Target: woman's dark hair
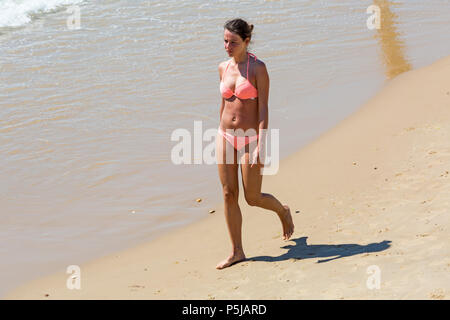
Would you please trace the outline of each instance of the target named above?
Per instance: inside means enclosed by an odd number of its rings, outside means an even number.
[[[241,37],[243,41],[247,38],[250,38],[251,41],[252,31],[254,27],[253,24],[249,25],[245,20],[238,18],[236,19],[229,20],[225,23],[224,28],[225,29],[229,30],[229,31],[237,34]]]

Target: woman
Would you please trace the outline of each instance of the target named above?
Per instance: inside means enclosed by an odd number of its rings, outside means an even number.
[[[218,158],[218,170],[223,189],[225,216],[232,244],[232,252],[229,257],[217,264],[216,269],[223,269],[235,263],[246,259],[242,245],[241,235],[242,217],[238,202],[238,167],[241,162],[241,173],[244,190],[245,199],[250,206],[256,206],[276,212],[282,223],[284,241],[288,240],[294,231],[294,227],[289,206],[281,204],[272,194],[261,193],[262,176],[261,171],[263,165],[258,156],[259,151],[262,144],[259,134],[268,129],[268,107],[269,77],[265,64],[254,55],[247,51],[253,26],[241,19],[234,19],[227,22],[224,26],[224,47],[231,59],[220,64],[218,68],[220,77],[220,89],[222,96],[219,131],[217,137],[216,154]],[[254,131],[258,135],[246,136],[231,133],[238,129]],[[232,154],[231,161],[225,160],[230,149]]]

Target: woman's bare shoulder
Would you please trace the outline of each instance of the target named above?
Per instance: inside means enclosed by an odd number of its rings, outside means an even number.
[[[267,74],[267,68],[265,63],[261,60],[257,58],[254,65],[255,65],[255,72],[257,75],[266,74]]]
[[[225,60],[225,61],[220,62],[218,66],[218,69],[219,71],[224,69],[229,60]]]
[[[257,69],[266,69],[266,65],[263,61],[258,58],[255,61],[255,65]]]
[[[218,68],[219,76],[220,74],[220,80],[221,78],[221,77],[225,69],[228,62],[228,60],[224,61],[223,61],[219,63]]]

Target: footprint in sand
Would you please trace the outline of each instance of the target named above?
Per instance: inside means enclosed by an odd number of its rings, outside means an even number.
[[[137,291],[137,289],[144,289],[145,287],[146,286],[136,285],[131,285],[127,287],[132,288],[129,290],[133,291]]]
[[[445,294],[443,289],[439,288],[440,289],[436,289],[429,294],[430,298],[433,299],[441,300],[445,298]]]

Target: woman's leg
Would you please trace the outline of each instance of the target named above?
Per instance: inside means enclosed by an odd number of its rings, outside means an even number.
[[[216,142],[216,152],[218,163],[218,169],[220,180],[222,185],[224,200],[224,211],[232,246],[232,251],[230,256],[217,264],[216,269],[222,269],[246,258],[243,250],[242,243],[241,228],[242,230],[242,215],[238,203],[239,186],[238,181],[238,173],[237,152],[226,140],[222,135],[218,134]],[[227,163],[226,158],[226,153],[233,153],[231,158],[233,163]]]
[[[252,166],[249,159],[252,153],[252,147],[249,152],[247,151],[241,155],[241,172],[244,190],[245,199],[250,206],[256,206],[276,212],[281,221],[283,230],[283,239],[288,240],[291,236],[294,230],[294,226],[290,212],[290,208],[286,205],[282,205],[273,195],[266,193],[261,193],[261,188],[263,175],[260,173],[263,166],[258,156],[258,162]]]

